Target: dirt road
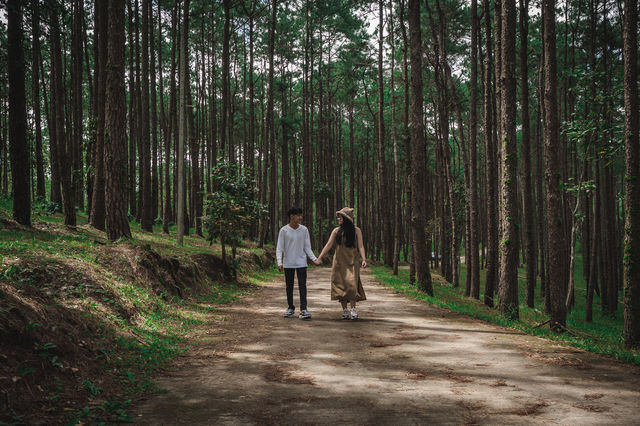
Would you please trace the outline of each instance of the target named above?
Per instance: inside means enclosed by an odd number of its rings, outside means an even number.
[[[403,424],[640,424],[640,368],[623,364],[514,331],[478,322],[420,302],[412,301],[376,283],[368,273],[363,273],[363,283],[369,300],[360,305],[361,320],[343,322],[338,303],[329,300],[329,268],[309,269],[309,309],[314,317],[309,321],[282,318],[286,305],[283,281],[272,283],[238,303],[224,307],[215,315],[227,317],[227,321],[212,323],[196,348],[181,357],[157,384],[167,393],[156,394],[134,406],[131,413],[136,422],[142,424],[244,424],[348,424]]]

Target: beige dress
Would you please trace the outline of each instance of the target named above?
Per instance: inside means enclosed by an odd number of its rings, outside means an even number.
[[[357,301],[366,300],[366,296],[360,278],[360,271],[359,254],[356,247],[346,247],[341,244],[336,244],[336,248],[332,266],[331,277],[331,300],[348,301],[356,300]]]

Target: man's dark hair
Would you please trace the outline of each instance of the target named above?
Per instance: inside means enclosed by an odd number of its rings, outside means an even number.
[[[301,208],[297,207],[292,207],[288,210],[287,215],[290,218],[291,215],[298,215],[303,213],[303,211]]]

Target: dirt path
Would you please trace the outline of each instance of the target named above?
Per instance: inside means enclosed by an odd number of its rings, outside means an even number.
[[[222,308],[216,316],[225,316],[228,321],[213,323],[198,346],[176,361],[166,375],[157,380],[158,386],[167,392],[154,395],[133,407],[131,415],[139,424],[348,424],[506,424],[523,423],[556,424],[640,424],[640,368],[619,363],[514,331],[477,322],[420,302],[411,301],[376,283],[369,274],[363,274],[363,283],[369,299],[361,304],[361,320],[341,321],[339,304],[329,300],[329,268],[309,269],[309,308],[314,317],[309,321],[282,318],[286,306],[283,282],[272,283],[241,302]]]

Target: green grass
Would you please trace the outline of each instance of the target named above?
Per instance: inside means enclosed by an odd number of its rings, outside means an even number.
[[[390,268],[382,266],[373,266],[372,271],[377,280],[414,299],[427,301],[432,304],[488,322],[515,329],[534,335],[547,338],[592,352],[609,356],[625,362],[640,364],[640,351],[624,349],[622,340],[623,322],[622,304],[618,303],[618,312],[615,319],[601,312],[599,296],[594,294],[593,321],[589,323],[585,321],[586,290],[582,274],[582,260],[579,256],[576,260],[576,281],[575,304],[567,318],[568,333],[553,333],[548,326],[535,327],[549,319],[548,315],[543,312],[544,304],[538,292],[535,299],[536,308],[532,309],[525,306],[524,302],[525,290],[525,269],[519,269],[519,321],[506,320],[496,309],[488,307],[481,302],[484,298],[484,294],[480,294],[480,301],[464,296],[464,287],[466,275],[465,265],[461,265],[460,278],[461,287],[455,288],[439,276],[432,272],[434,287],[434,296],[432,297],[422,292],[414,285],[409,285],[409,270],[400,268],[398,276],[394,276]],[[484,289],[485,271],[481,270],[481,289]],[[536,291],[540,288],[538,284]]]

